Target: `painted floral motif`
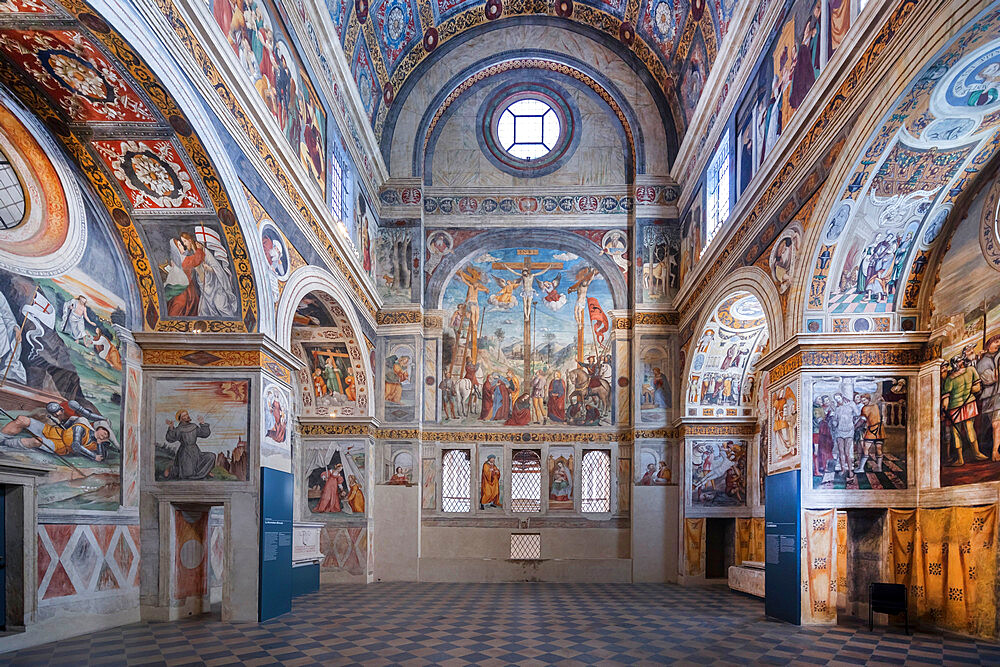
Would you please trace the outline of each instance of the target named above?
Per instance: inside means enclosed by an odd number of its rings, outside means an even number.
[[[39,0],[8,0],[0,4],[0,14],[45,14],[52,13],[51,8]]]
[[[32,31],[0,30],[0,51],[24,70],[27,78],[38,82],[74,122],[148,123],[155,121],[155,117],[133,88],[100,51],[97,46],[80,32],[72,30]]]
[[[153,141],[95,141],[93,145],[127,195],[134,209],[204,209],[205,205],[181,159],[176,149],[168,140]]]
[[[418,33],[415,17],[416,13],[408,0],[385,0],[374,13],[374,20],[378,39],[387,68],[392,69],[406,48]]]

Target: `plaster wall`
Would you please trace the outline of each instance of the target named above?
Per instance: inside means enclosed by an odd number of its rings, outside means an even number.
[[[679,523],[679,486],[657,487],[636,486],[633,490],[632,508],[631,549],[633,566],[632,583],[653,583],[676,582],[678,573]]]

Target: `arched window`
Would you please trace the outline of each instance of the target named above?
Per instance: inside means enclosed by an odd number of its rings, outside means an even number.
[[[512,459],[511,494],[511,509],[515,512],[539,512],[541,508],[541,459],[539,450],[519,450],[514,452]]]
[[[611,461],[610,452],[603,450],[591,450],[585,452],[582,461],[582,470],[581,474],[582,486],[581,512],[610,512],[611,474]]]
[[[444,450],[442,461],[442,511],[447,512],[469,512],[471,508],[471,486],[470,481],[471,473],[470,450]]]
[[[0,149],[0,229],[9,230],[19,226],[24,220],[26,210],[24,189],[18,176],[5,153]]]
[[[704,241],[701,252],[703,254],[729,216],[730,208],[730,151],[729,130],[724,133],[707,170],[707,200]]]

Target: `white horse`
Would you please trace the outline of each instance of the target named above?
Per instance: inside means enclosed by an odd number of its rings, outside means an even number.
[[[480,385],[485,376],[482,369],[481,365],[477,364],[476,371],[477,384],[475,386],[471,379],[463,377],[456,382],[460,414],[465,418],[473,408],[472,399],[482,399]]]

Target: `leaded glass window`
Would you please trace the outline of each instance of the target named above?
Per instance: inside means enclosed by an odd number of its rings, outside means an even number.
[[[603,450],[585,451],[582,461],[581,472],[582,489],[581,512],[610,512],[611,474],[611,461],[610,452]]]
[[[539,512],[541,508],[541,458],[539,450],[518,450],[513,453],[511,471],[511,509],[515,512]]]

